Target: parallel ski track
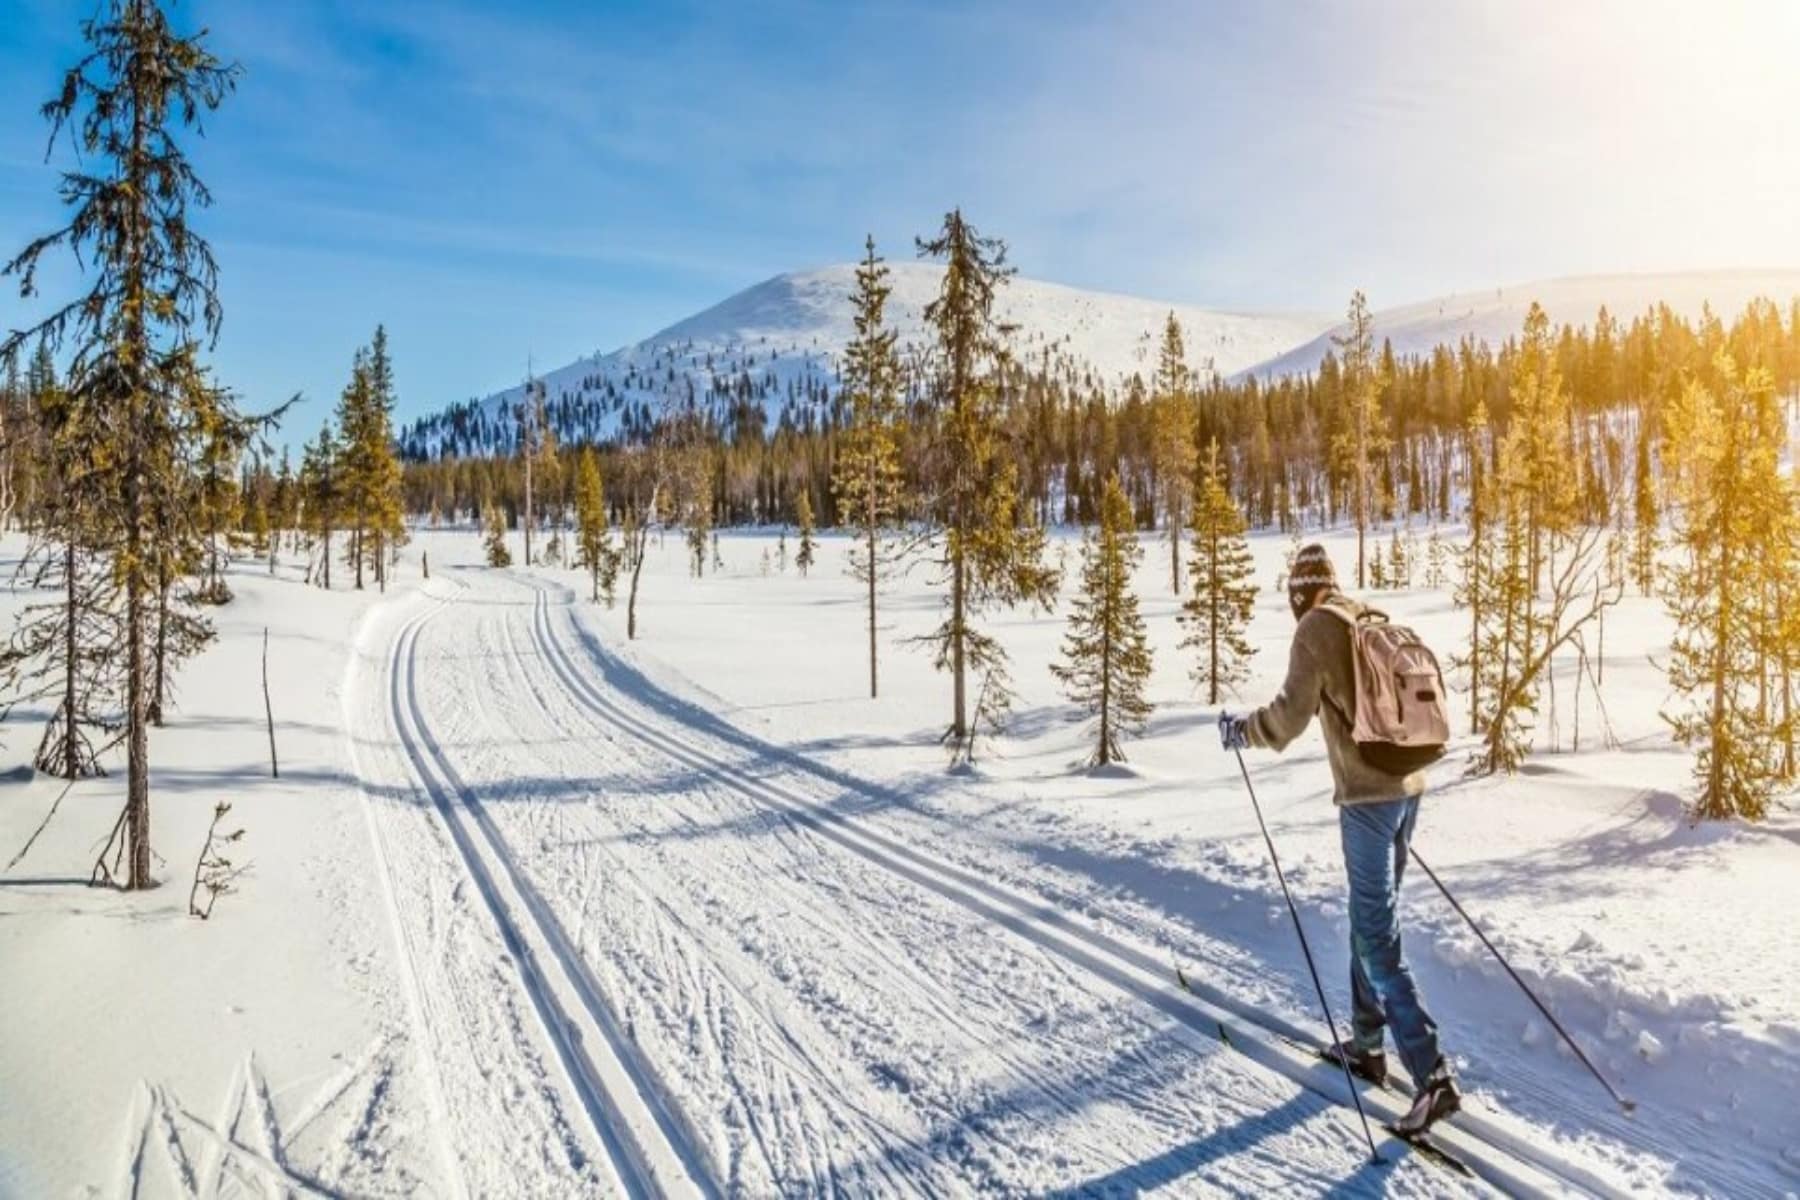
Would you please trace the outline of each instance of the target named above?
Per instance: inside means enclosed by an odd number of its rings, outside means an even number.
[[[550,625],[550,594],[541,582],[516,575],[535,593],[533,632],[541,652],[573,699],[600,719],[710,779],[774,810],[858,855],[984,917],[1206,1035],[1226,1040],[1234,1049],[1339,1106],[1351,1107],[1341,1075],[1295,1047],[1316,1041],[1303,1030],[1195,979],[1188,995],[1175,989],[1170,966],[1146,952],[1079,924],[1059,910],[880,834],[792,789],[730,769],[701,746],[628,710],[586,676]],[[1446,1150],[1466,1162],[1481,1180],[1511,1195],[1587,1195],[1622,1200],[1630,1194],[1578,1163],[1570,1162],[1535,1145],[1528,1132],[1506,1128],[1492,1117],[1466,1110],[1432,1134]],[[818,774],[831,783],[881,795],[881,790],[817,767],[775,747],[760,747],[772,763]],[[1405,1108],[1390,1097],[1366,1091],[1362,1101],[1374,1119],[1397,1120]],[[569,628],[589,659],[603,667],[609,655],[570,617]],[[1388,1155],[1408,1153],[1406,1143],[1391,1137],[1382,1144]]]
[[[429,733],[418,698],[416,645],[421,630],[446,607],[441,603],[407,622],[396,641],[392,661],[392,714],[400,741],[420,786],[430,796],[471,879],[499,929],[541,1025],[625,1189],[633,1196],[717,1196],[703,1159],[620,1029],[589,970],[550,910],[522,872],[478,796],[464,784]],[[508,902],[477,841],[497,864],[515,903]],[[559,993],[576,997],[580,1010],[573,1013],[558,999]]]
[[[448,1140],[450,1125],[449,1108],[435,1050],[435,1026],[429,994],[420,982],[415,947],[400,914],[390,854],[375,813],[368,787],[362,788],[363,812],[375,860],[377,880],[390,928],[398,951],[398,970],[413,1037],[418,1041],[411,1049],[424,1078],[428,1109],[434,1128],[431,1142],[445,1172],[444,1185],[451,1197],[459,1199],[470,1195],[460,1159]],[[367,779],[348,707],[355,689],[347,683],[342,690],[342,711],[351,764],[359,779]],[[352,669],[360,671],[359,655],[351,654]]]

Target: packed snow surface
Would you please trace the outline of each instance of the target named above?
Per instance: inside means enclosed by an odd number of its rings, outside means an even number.
[[[82,886],[119,799],[117,778],[78,785],[28,856],[0,878],[0,1195],[1438,1195],[1564,1187],[1600,1194],[1785,1195],[1800,1188],[1800,963],[1791,934],[1800,822],[1785,808],[1764,825],[1691,825],[1681,807],[1691,768],[1656,715],[1669,699],[1654,662],[1670,633],[1656,602],[1633,598],[1608,621],[1602,709],[1566,669],[1527,772],[1508,781],[1460,781],[1461,748],[1434,773],[1419,850],[1639,1110],[1622,1117],[1423,878],[1407,878],[1407,946],[1470,1097],[1443,1137],[1490,1172],[1465,1180],[1381,1140],[1392,1165],[1371,1167],[1337,1081],[1278,1036],[1324,1037],[1303,966],[1238,775],[1187,679],[1165,569],[1154,548],[1138,582],[1156,651],[1155,718],[1122,771],[1084,771],[1087,730],[1049,676],[1064,617],[1019,611],[994,620],[1022,692],[1010,729],[965,773],[944,769],[948,682],[903,641],[938,619],[926,571],[889,586],[880,631],[883,697],[868,700],[863,612],[837,537],[801,579],[773,533],[724,533],[724,570],[691,580],[678,534],[650,548],[635,644],[574,571],[481,569],[473,533],[419,531],[389,594],[318,591],[240,564],[218,642],[185,671],[170,728],[156,733],[155,830],[163,888],[132,896]],[[1321,744],[1311,732],[1286,755],[1247,759],[1340,1016],[1347,1010],[1342,869]],[[253,871],[206,923],[183,915],[193,856],[218,801],[230,800]],[[60,782],[16,775],[36,739],[9,721],[0,760],[0,850],[10,859],[57,797]],[[1279,679],[1291,621],[1270,589],[1256,611],[1256,676],[1233,708],[1267,696]],[[1462,620],[1443,593],[1420,589],[1373,597],[1443,649],[1458,644]],[[257,674],[267,627],[282,778],[270,779]],[[1271,586],[1288,543],[1255,538],[1259,580]],[[1172,986],[1176,962],[1197,981],[1196,998]],[[1369,1092],[1377,1114],[1403,1102]]]

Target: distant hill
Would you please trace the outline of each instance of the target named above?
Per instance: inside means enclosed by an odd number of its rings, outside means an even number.
[[[797,425],[818,421],[835,392],[843,348],[853,334],[851,302],[855,265],[845,264],[772,277],[633,345],[578,360],[543,375],[552,423],[563,441],[598,441],[646,424],[667,404],[693,402],[719,413],[746,412],[772,430],[784,420]],[[1230,376],[1315,336],[1331,322],[1326,315],[1265,315],[1225,312],[1016,278],[1000,293],[1001,317],[1019,325],[1014,354],[1035,361],[1046,355],[1107,385],[1152,371],[1161,328],[1171,310],[1183,326],[1190,367]],[[402,432],[402,447],[410,458],[491,453],[510,449],[515,435],[512,409],[522,394],[523,384],[421,419]],[[903,347],[926,342],[921,312],[939,290],[942,268],[930,263],[893,262],[887,316]]]
[[[1800,296],[1800,270],[1751,270],[1569,277],[1447,296],[1375,312],[1374,331],[1377,344],[1389,339],[1397,356],[1424,354],[1441,344],[1454,345],[1469,335],[1496,347],[1520,333],[1532,301],[1541,302],[1554,325],[1592,326],[1602,305],[1623,325],[1662,302],[1683,318],[1696,319],[1707,302],[1727,322],[1755,297],[1767,297],[1782,307],[1785,316],[1790,300]],[[1314,372],[1331,346],[1331,336],[1341,330],[1341,325],[1239,373],[1264,378]]]

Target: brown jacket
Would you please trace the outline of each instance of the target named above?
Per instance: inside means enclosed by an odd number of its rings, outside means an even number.
[[[1341,806],[1379,802],[1420,795],[1426,783],[1423,771],[1396,777],[1365,763],[1351,735],[1355,707],[1354,675],[1350,629],[1338,615],[1314,609],[1299,621],[1291,647],[1286,678],[1275,700],[1252,714],[1247,722],[1248,741],[1254,746],[1281,751],[1305,731],[1316,712],[1320,718],[1334,782],[1334,801]],[[1364,606],[1336,592],[1324,603],[1355,616]]]

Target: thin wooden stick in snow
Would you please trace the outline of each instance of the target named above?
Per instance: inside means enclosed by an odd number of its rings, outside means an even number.
[[[279,778],[279,771],[268,676],[268,650],[269,630],[265,627],[263,642],[262,665],[262,678],[271,757],[271,770],[273,778]]]

